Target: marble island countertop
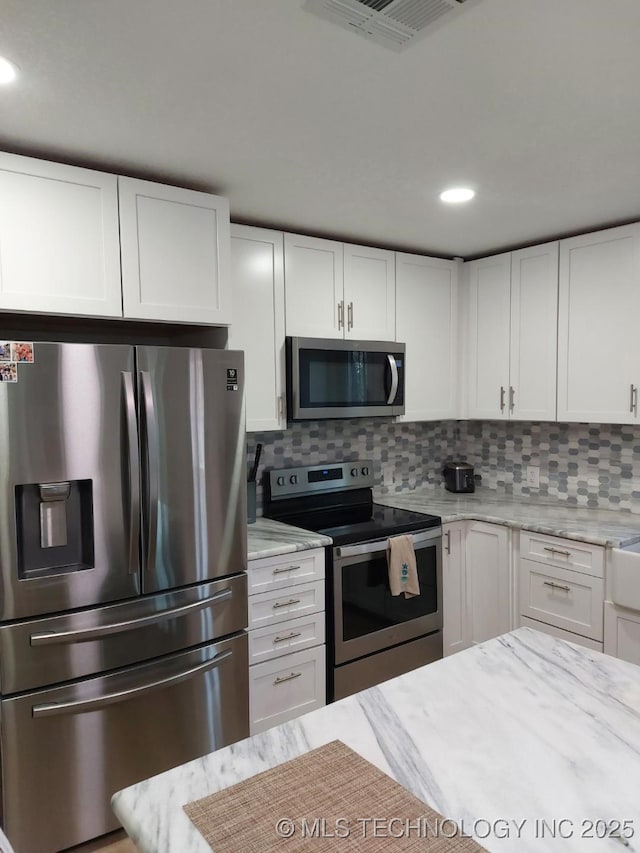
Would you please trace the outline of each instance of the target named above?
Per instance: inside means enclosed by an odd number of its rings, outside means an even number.
[[[210,849],[183,811],[182,806],[338,738],[437,811],[460,824],[489,851],[528,853],[557,850],[563,853],[640,851],[640,668],[523,627],[468,650],[431,664],[116,793],[112,802],[115,813],[142,853],[204,853]],[[588,837],[597,821],[627,823],[626,840]]]
[[[248,559],[250,560],[327,546],[333,542],[329,537],[269,519],[260,517],[253,523],[248,525]]]
[[[566,506],[561,502],[545,498],[511,496],[480,488],[471,494],[453,494],[441,488],[425,488],[385,495],[374,492],[374,500],[378,503],[398,508],[441,516],[443,523],[465,520],[484,521],[610,547],[625,548],[640,542],[640,516],[629,512]]]

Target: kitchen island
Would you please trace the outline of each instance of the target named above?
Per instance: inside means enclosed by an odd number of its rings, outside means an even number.
[[[489,851],[640,851],[640,668],[525,628],[520,629],[409,673],[116,793],[112,802],[116,815],[142,853],[205,853],[209,847],[184,813],[182,806],[338,738],[444,816],[459,823]],[[274,814],[274,835],[276,819],[295,816]],[[610,837],[617,828],[624,839]]]

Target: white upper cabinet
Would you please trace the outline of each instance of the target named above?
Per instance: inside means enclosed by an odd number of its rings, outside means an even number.
[[[396,339],[406,344],[405,401],[405,414],[400,420],[419,421],[457,417],[457,336],[458,264],[453,261],[396,252]]]
[[[554,421],[556,416],[557,322],[558,288],[558,241],[514,251],[511,257],[511,293],[509,415],[512,419]]]
[[[284,312],[283,235],[278,232],[245,226],[231,225],[231,277],[233,292],[233,321],[229,330],[228,347],[245,351],[246,426],[248,431],[286,429],[284,398],[285,369],[284,346]]]
[[[343,243],[295,234],[284,234],[285,258],[286,334],[291,336],[333,338],[344,338]]]
[[[0,152],[0,310],[110,317],[122,317],[118,224],[117,179],[113,175]]]
[[[468,415],[472,418],[500,419],[508,417],[509,411],[507,398],[509,389],[510,325],[510,285],[511,255],[508,253],[468,263],[469,332],[468,339]]]
[[[468,412],[470,418],[536,420],[556,420],[556,377],[558,266],[558,242],[552,242],[468,263],[469,311]]]
[[[128,178],[119,178],[119,197],[121,232],[122,281],[124,316],[130,318],[199,324],[223,325],[231,323],[231,291],[229,271],[229,207],[227,199],[204,193]]]
[[[562,421],[579,421],[613,423],[638,423],[638,387],[640,383],[640,337],[638,333],[638,318],[640,314],[640,223],[592,233],[560,241],[559,329],[558,336],[558,419]]]
[[[345,244],[334,241],[294,234],[285,234],[285,270],[286,334],[291,336],[365,340],[395,340],[395,280],[394,253],[381,249]]]
[[[344,245],[344,286],[345,338],[358,340],[387,341],[395,341],[395,257],[393,252],[381,249],[354,245]]]

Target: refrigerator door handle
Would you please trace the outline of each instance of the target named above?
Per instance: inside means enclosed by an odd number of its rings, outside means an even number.
[[[156,566],[156,546],[158,522],[159,480],[159,438],[154,399],[150,373],[146,371],[140,371],[142,398],[144,412],[145,434],[147,461],[146,469],[147,473],[146,495],[147,507],[146,556],[145,571],[153,571]]]
[[[90,699],[67,702],[41,704],[32,706],[32,714],[33,718],[92,712],[108,705],[130,700],[157,689],[170,687],[178,684],[188,679],[212,669],[233,655],[233,650],[229,649],[215,655],[209,660],[169,677],[150,682],[141,686],[115,692]]]
[[[130,574],[136,574],[139,568],[140,506],[140,465],[133,377],[131,373],[123,371],[121,374],[127,435],[127,446],[129,470],[129,550],[128,561]]]
[[[155,613],[148,616],[82,629],[34,633],[30,637],[30,643],[32,647],[37,646],[84,642],[142,628],[160,622],[176,618],[196,612],[209,606],[229,600],[233,597],[233,590],[227,587],[211,596],[195,602]]]

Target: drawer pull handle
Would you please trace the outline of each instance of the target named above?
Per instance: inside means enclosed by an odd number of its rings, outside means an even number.
[[[544,585],[546,585],[555,589],[559,589],[568,592],[570,592],[570,587],[565,585],[558,584],[550,581],[543,581]]]
[[[278,602],[274,603],[273,608],[274,609],[285,607],[296,604],[300,603],[300,599],[295,600],[290,598],[287,602]]]
[[[554,554],[558,554],[569,557],[571,556],[571,552],[566,550],[554,548],[555,547],[550,547],[544,546],[544,550]]]
[[[302,673],[301,672],[293,673],[293,671],[290,675],[282,677],[277,677],[274,681],[274,686],[278,685],[296,678],[301,677]]]
[[[276,568],[272,571],[274,575],[300,569],[302,567],[299,565],[293,565],[283,568]]]
[[[286,641],[301,636],[301,632],[292,632],[285,636],[276,636],[273,640],[274,644],[275,643]]]

